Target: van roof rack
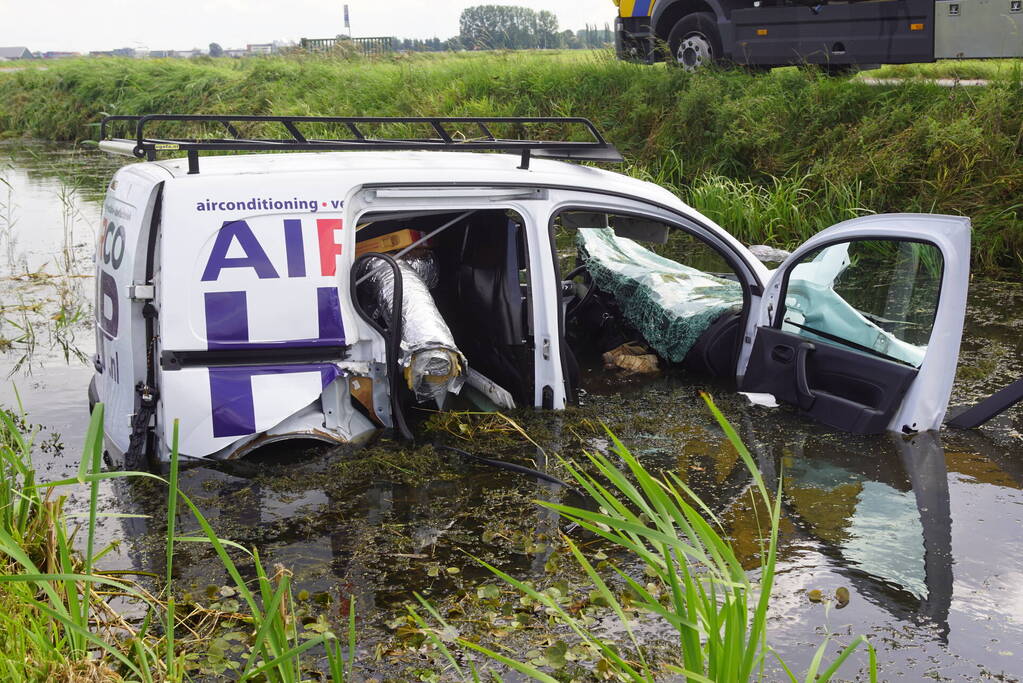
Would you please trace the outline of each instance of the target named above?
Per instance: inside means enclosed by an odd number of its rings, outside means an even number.
[[[521,153],[521,168],[528,169],[531,156],[564,160],[615,163],[625,161],[620,152],[604,138],[594,124],[586,118],[566,117],[333,117],[311,116],[178,115],[151,114],[137,116],[115,115],[104,117],[101,123],[99,148],[108,152],[155,161],[159,152],[186,151],[189,164],[189,174],[198,173],[199,151],[308,151],[397,150],[498,151]],[[497,138],[490,128],[499,124],[511,124],[520,136],[526,125],[548,124],[581,126],[593,139],[585,142]],[[148,131],[160,122],[195,123],[212,123],[224,127],[228,138],[166,138],[151,136]],[[433,131],[430,137],[408,138],[376,137],[364,133],[365,126],[381,124],[423,124]],[[334,124],[345,128],[352,136],[336,139],[307,138],[298,128],[304,124]],[[279,124],[282,135],[276,138],[245,138],[235,125],[250,123]],[[134,138],[107,138],[108,124],[134,125]],[[450,129],[457,124],[470,126],[478,130],[480,136],[471,139]]]

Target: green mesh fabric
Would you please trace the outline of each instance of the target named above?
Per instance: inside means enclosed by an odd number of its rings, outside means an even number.
[[[630,239],[616,236],[612,229],[579,229],[577,243],[584,262],[597,287],[614,297],[626,319],[658,354],[672,362],[681,362],[699,337],[723,313],[741,310],[743,299],[742,287],[736,282],[717,277],[659,256]]]

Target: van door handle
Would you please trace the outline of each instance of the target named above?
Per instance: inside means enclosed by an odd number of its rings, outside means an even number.
[[[795,353],[791,347],[787,345],[777,345],[772,349],[771,356],[772,360],[778,363],[785,364],[791,363],[795,355]]]
[[[815,345],[809,342],[801,342],[798,346],[796,352],[795,366],[796,376],[796,390],[799,408],[804,411],[808,411],[813,407],[816,397],[808,385],[806,369],[806,363],[807,357],[811,352],[815,351]]]

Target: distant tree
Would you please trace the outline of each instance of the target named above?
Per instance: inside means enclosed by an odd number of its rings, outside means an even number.
[[[602,29],[595,25],[591,25],[587,24],[585,28],[575,32],[576,41],[578,45],[572,46],[584,49],[604,48],[614,43],[614,34],[609,24],[605,24]]]
[[[460,31],[459,36],[462,42],[470,49],[481,49],[492,48],[491,34],[493,27],[489,22],[490,17],[486,6],[467,7],[460,15]]]
[[[555,15],[547,11],[536,12],[528,8],[502,5],[480,5],[465,9],[461,14],[459,39],[464,47],[471,49],[532,49],[544,47],[555,47],[558,43],[557,37],[558,23]]]
[[[552,49],[558,46],[558,19],[554,13],[544,10],[537,13],[537,38],[539,47],[545,49]]]
[[[583,46],[577,37],[575,32],[569,29],[564,30],[558,36],[558,47],[565,49],[579,49]]]
[[[580,38],[580,42],[583,44],[584,48],[593,48],[596,41],[595,36],[595,28],[587,24],[585,28],[581,33]]]
[[[605,24],[603,28],[593,25],[587,24],[585,28],[580,30],[575,33],[580,48],[586,49],[603,48],[614,43],[614,34],[609,24]]]
[[[224,51],[220,44],[214,42],[209,44],[209,57],[219,57],[223,56]]]
[[[614,32],[613,32],[609,23],[605,22],[604,28],[602,32],[602,42],[604,46],[613,45],[615,41]]]

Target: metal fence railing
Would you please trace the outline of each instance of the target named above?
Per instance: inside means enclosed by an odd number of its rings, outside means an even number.
[[[299,43],[302,49],[312,52],[329,52],[339,45],[350,45],[364,54],[382,54],[394,51],[394,37],[361,37],[351,38],[344,35],[332,38],[302,38]]]

